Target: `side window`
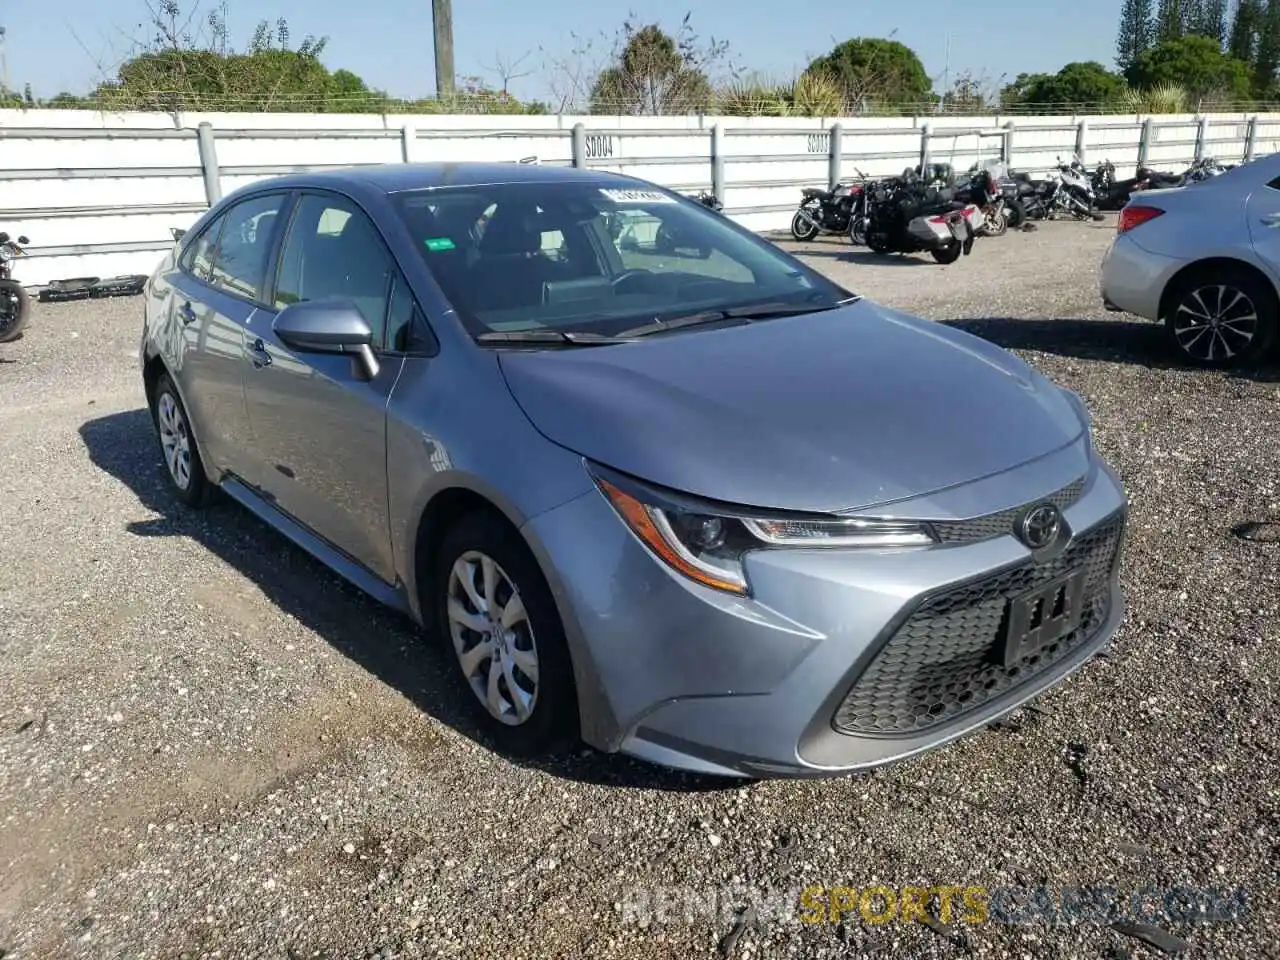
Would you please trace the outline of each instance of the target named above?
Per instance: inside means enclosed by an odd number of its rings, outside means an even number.
[[[218,240],[226,220],[226,213],[216,219],[188,245],[179,262],[179,268],[203,281],[208,280],[215,253]]]
[[[262,295],[274,224],[286,197],[277,194],[249,199],[235,205],[224,215],[225,224],[218,244],[217,255],[210,273],[210,282],[215,286],[248,299],[258,300]]]
[[[280,309],[294,302],[340,298],[353,301],[374,332],[374,344],[383,344],[392,278],[397,270],[374,226],[365,214],[348,201],[340,197],[306,194],[298,203],[283,249],[276,283],[275,306]]]
[[[415,304],[413,295],[402,275],[397,272],[394,279],[390,305],[388,310],[385,346],[389,351],[402,352],[408,349]]]

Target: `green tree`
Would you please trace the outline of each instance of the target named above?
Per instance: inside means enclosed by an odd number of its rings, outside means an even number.
[[[1232,57],[1250,64],[1254,63],[1256,52],[1258,36],[1264,16],[1263,0],[1239,0],[1237,5],[1228,36],[1227,51]]]
[[[1160,0],[1156,20],[1156,30],[1157,38],[1161,41],[1175,39],[1183,36],[1186,30],[1186,10],[1187,0]]]
[[[1117,63],[1121,70],[1127,70],[1138,56],[1148,48],[1154,40],[1155,24],[1153,18],[1152,0],[1124,0],[1117,39]]]
[[[1228,0],[1198,0],[1189,8],[1186,26],[1189,33],[1215,39],[1220,45],[1226,40],[1228,23]]]
[[[914,51],[898,41],[873,38],[854,38],[837,45],[827,54],[814,60],[807,69],[806,73],[833,77],[843,88],[847,100],[855,106],[870,103],[910,106],[932,102],[932,84],[921,61]]]
[[[616,43],[611,65],[600,71],[590,89],[590,111],[596,114],[640,115],[684,114],[707,111],[712,99],[712,82],[709,73],[727,57],[728,44],[712,40],[704,46],[691,28],[687,13],[676,36],[668,35],[656,24],[639,26],[631,19],[625,22]]]
[[[1183,87],[1193,100],[1241,102],[1250,97],[1250,72],[1247,64],[1222,52],[1220,44],[1203,36],[1186,36],[1161,42],[1138,57],[1128,75],[1130,84],[1136,88],[1145,89],[1166,85]]]
[[[1013,110],[1055,112],[1069,108],[1095,109],[1117,102],[1124,94],[1125,84],[1121,77],[1094,61],[1069,63],[1055,74],[1021,74],[1001,92],[1001,106],[1005,111]]]
[[[1260,14],[1257,31],[1257,36],[1253,66],[1253,89],[1257,96],[1270,99],[1276,94],[1277,75],[1280,70],[1280,0],[1269,0]]]

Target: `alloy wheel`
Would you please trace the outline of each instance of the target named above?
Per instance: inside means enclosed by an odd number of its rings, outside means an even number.
[[[161,445],[170,475],[177,487],[183,491],[187,490],[191,481],[191,445],[188,427],[184,414],[170,392],[161,393],[157,406],[157,421]]]
[[[1202,286],[1188,292],[1179,303],[1171,320],[1171,329],[1181,350],[1194,359],[1202,362],[1215,363],[1228,361],[1249,348],[1257,334],[1259,321],[1257,310],[1250,296],[1234,286],[1220,284]]]
[[[468,551],[456,560],[451,569],[447,588],[447,617],[450,637],[462,671],[472,691],[493,717],[506,725],[517,726],[528,720],[537,705],[539,670],[538,653],[531,622],[516,585],[496,561],[480,551]]]

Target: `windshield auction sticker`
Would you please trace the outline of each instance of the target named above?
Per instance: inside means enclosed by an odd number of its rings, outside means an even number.
[[[616,203],[675,203],[674,198],[660,192],[654,191],[619,189],[603,189],[599,191],[608,199]]]

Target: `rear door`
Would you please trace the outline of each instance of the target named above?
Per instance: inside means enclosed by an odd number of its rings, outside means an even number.
[[[244,393],[244,331],[259,303],[266,267],[275,238],[275,221],[287,195],[276,192],[252,196],[230,207],[209,225],[185,248],[173,278],[170,324],[182,349],[171,365],[200,443],[213,468],[243,476],[252,439]]]
[[[388,519],[385,420],[388,400],[404,359],[386,344],[388,325],[398,331],[405,325],[400,315],[413,306],[401,296],[394,305],[392,293],[400,278],[395,262],[369,217],[349,198],[323,191],[305,191],[299,197],[280,250],[272,306],[255,314],[247,333],[246,395],[253,434],[254,474],[260,490],[280,508],[342,552],[388,582],[395,580]],[[272,328],[275,312],[294,302],[338,297],[355,302],[374,332],[374,352],[380,357],[379,374],[369,381],[358,377],[350,356],[292,352],[277,339]]]
[[[1246,213],[1251,239],[1256,252],[1266,263],[1273,277],[1280,277],[1280,176],[1255,188],[1247,200]],[[1221,183],[1213,183],[1212,187],[1221,190]],[[1194,189],[1199,189],[1204,185],[1197,185]]]

